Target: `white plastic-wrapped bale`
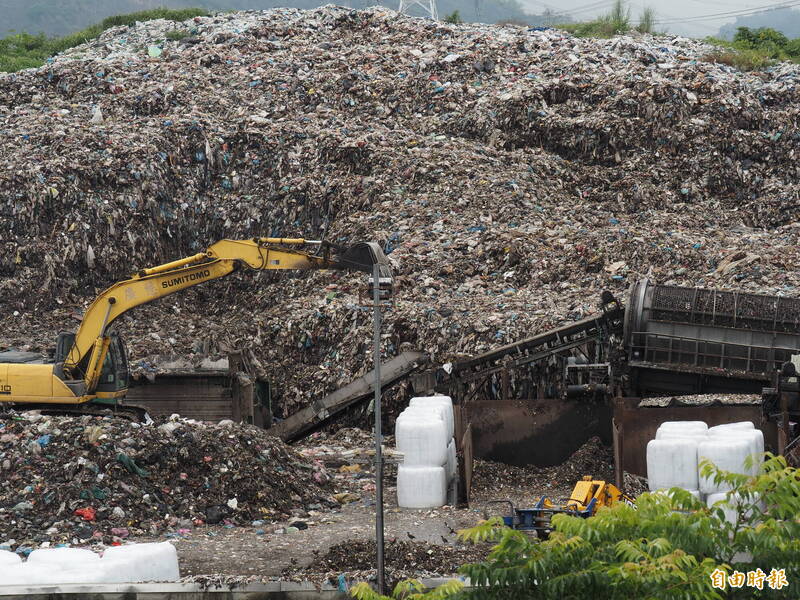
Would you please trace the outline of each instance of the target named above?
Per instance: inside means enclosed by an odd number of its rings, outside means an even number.
[[[708,428],[707,424],[702,421],[665,421],[660,424],[657,430],[656,439],[658,439],[658,433],[661,432],[673,431],[686,432],[706,432]]]
[[[400,416],[405,415],[409,416],[420,415],[424,415],[430,412],[435,412],[441,415],[442,420],[445,422],[448,438],[453,437],[454,435],[452,415],[452,407],[447,406],[442,403],[434,403],[422,404],[418,403],[409,406],[402,412]]]
[[[444,421],[448,434],[448,439],[454,436],[449,432],[449,428],[446,407],[440,404],[431,404],[427,406],[418,405],[406,407],[398,416],[398,418],[406,418],[410,417],[429,418],[430,413],[437,415]]]
[[[449,484],[456,476],[458,466],[457,461],[457,456],[455,440],[451,439],[447,447],[447,461],[445,466],[447,482]]]
[[[734,439],[726,437],[712,437],[700,443],[697,448],[698,463],[705,458],[722,470],[745,475],[749,475],[751,471],[745,467],[745,459],[751,452],[751,439]],[[714,483],[713,479],[699,476],[699,489],[705,494],[712,494],[729,490],[730,486],[724,482]]]
[[[106,560],[110,567],[112,562],[119,565],[129,564],[132,580],[136,582],[167,582],[176,581],[180,578],[177,552],[174,546],[168,542],[160,543],[144,543],[111,547],[106,550],[101,561],[101,568]],[[113,574],[113,568],[108,571]]]
[[[409,466],[440,466],[446,464],[448,439],[446,425],[441,413],[441,408],[434,411],[417,411],[410,413],[403,412],[396,421],[395,430],[396,448],[404,454],[403,464]]]
[[[0,565],[0,586],[57,584],[64,583],[63,570],[56,565],[50,565],[42,563],[31,563],[23,562],[16,564],[12,564]]]
[[[47,548],[34,550],[28,557],[27,562],[31,564],[55,565],[63,569],[83,568],[90,569],[100,560],[100,556],[91,550],[78,548],[65,548]]]
[[[433,405],[437,405],[443,407],[445,411],[445,418],[448,429],[448,435],[453,438],[454,434],[454,415],[452,399],[448,396],[427,396],[425,397],[414,397],[409,402],[409,408],[417,407],[421,407],[425,408]]]
[[[408,508],[429,508],[443,506],[446,502],[446,492],[447,486],[445,468],[441,467],[400,465],[398,468],[397,485],[398,506]]]
[[[651,440],[647,446],[647,469],[649,489],[652,491],[677,487],[688,489],[698,489],[697,449],[698,445],[696,441],[691,439],[663,439],[661,440]]]
[[[764,451],[764,438],[763,433],[760,429],[734,428],[727,428],[729,429],[710,430],[710,439],[716,439],[720,438],[729,439],[744,439],[749,441],[751,447],[749,453],[752,457],[752,467],[750,471],[751,475],[757,475],[759,471]]]
[[[0,567],[4,566],[20,564],[22,561],[21,557],[17,554],[13,552],[4,549],[0,549]]]
[[[685,439],[704,440],[708,438],[706,431],[700,430],[687,430],[687,431],[667,429],[668,430],[660,430],[656,432],[656,439]]]
[[[745,421],[741,422],[736,422],[717,425],[709,428],[709,434],[712,435],[717,432],[728,430],[750,430],[755,429],[754,424],[750,421]]]

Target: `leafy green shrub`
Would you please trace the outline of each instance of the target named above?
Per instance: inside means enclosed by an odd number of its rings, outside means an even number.
[[[762,70],[770,65],[773,61],[765,52],[758,50],[726,50],[722,51],[715,51],[701,57],[702,61],[713,62],[723,64],[736,68],[742,71],[753,71]]]
[[[454,12],[450,14],[445,17],[444,22],[452,24],[458,24],[462,23],[462,19],[461,19],[459,11],[455,10]]]
[[[752,477],[724,472],[705,461],[700,468],[703,475],[732,487],[728,499],[738,498],[731,509],[735,516],[729,522],[721,505],[708,508],[687,491],[675,488],[668,494],[642,494],[633,507],[623,503],[601,509],[589,520],[557,513],[552,519],[555,530],[547,541],[540,542],[521,532],[504,527],[499,519],[492,519],[460,533],[463,540],[497,542],[486,562],[466,565],[460,570],[476,589],[459,592],[457,588],[434,591],[438,600],[462,595],[483,600],[528,599],[578,600],[583,598],[671,600],[675,598],[702,600],[765,598],[785,600],[798,597],[800,570],[800,473],[787,465],[783,457],[767,454],[758,476]],[[762,580],[762,591],[748,585],[729,587],[725,577],[739,578],[757,569],[771,577],[782,570],[788,585],[771,589]],[[352,594],[360,600],[381,599],[364,584],[355,587]],[[725,590],[712,587],[712,577],[721,577]]]
[[[796,38],[789,41],[784,49],[787,56],[792,59],[800,59],[800,38]]]

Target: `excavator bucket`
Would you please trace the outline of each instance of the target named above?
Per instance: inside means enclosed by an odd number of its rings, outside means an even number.
[[[375,242],[363,242],[354,245],[346,249],[337,256],[336,259],[344,268],[354,269],[372,274],[375,263],[380,265],[380,277],[391,277],[391,269],[388,259],[379,244]]]

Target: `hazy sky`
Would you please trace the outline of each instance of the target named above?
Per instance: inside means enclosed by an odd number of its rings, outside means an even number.
[[[631,14],[635,21],[643,6],[650,6],[657,12],[657,20],[665,22],[658,25],[658,29],[685,35],[700,37],[716,34],[720,26],[734,21],[735,17],[722,18],[718,17],[699,20],[695,20],[707,15],[752,9],[769,6],[774,7],[779,0],[630,0]],[[609,7],[613,4],[613,0],[518,0],[530,12],[539,13],[549,6],[552,10],[570,12],[575,9],[573,15],[576,20],[583,20],[607,12]],[[786,2],[787,5],[795,2]],[[686,19],[683,23],[677,22]]]

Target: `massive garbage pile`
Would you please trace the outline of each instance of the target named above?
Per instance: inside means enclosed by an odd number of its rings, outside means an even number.
[[[645,275],[659,281],[796,295],[798,246],[798,66],[783,64],[755,74],[704,61],[709,45],[681,38],[619,37],[607,40],[577,39],[557,30],[534,31],[514,26],[453,25],[403,17],[380,7],[363,11],[328,7],[307,11],[280,9],[198,18],[180,25],[160,20],[112,30],[37,69],[0,77],[0,292],[1,346],[47,348],[58,330],[71,328],[96,290],[143,266],[193,253],[222,237],[301,235],[338,242],[376,239],[383,244],[396,270],[397,297],[383,329],[386,356],[410,346],[430,352],[438,362],[483,350],[591,311],[602,288],[622,292],[628,280]],[[239,346],[251,346],[272,377],[280,410],[287,413],[369,368],[370,316],[357,300],[364,281],[357,275],[238,275],[140,310],[119,322],[137,360],[157,354],[216,354]]]
[[[299,510],[339,506],[331,497],[328,474],[319,462],[310,462],[258,428],[225,422],[215,426],[177,418],[146,426],[110,417],[56,417],[27,412],[0,419],[0,542],[16,549],[44,544],[102,542],[108,544],[130,537],[159,534],[205,523],[248,524],[254,520],[280,520]]]

